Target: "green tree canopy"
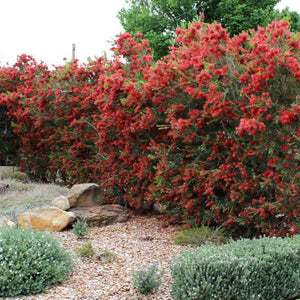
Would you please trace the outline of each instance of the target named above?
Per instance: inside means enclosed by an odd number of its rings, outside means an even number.
[[[154,52],[154,60],[164,57],[168,52],[168,47],[173,44],[176,27],[177,28],[198,19],[200,14],[204,12],[205,22],[210,23],[216,21],[221,23],[228,31],[232,35],[251,28],[257,28],[258,25],[265,26],[275,18],[275,5],[281,0],[126,0],[126,6],[119,11],[118,16],[123,27],[126,31],[134,35],[138,32],[143,33],[144,38],[148,39],[151,47]]]
[[[231,36],[239,33],[244,30],[253,29],[257,29],[258,26],[266,27],[274,18],[274,8],[280,0],[223,0],[219,2],[218,6],[214,20],[205,20],[209,22],[209,23],[215,20],[221,23],[227,30]]]
[[[280,20],[278,19],[283,19],[289,22],[290,24],[290,28],[292,32],[300,32],[300,14],[295,11],[290,11],[288,7],[287,7],[281,11],[277,10],[274,13],[274,19]]]
[[[197,15],[198,6],[197,8],[198,1],[192,0],[127,0],[126,2],[128,6],[120,10],[118,16],[124,29],[133,35],[139,32],[143,33],[144,38],[148,39],[151,47],[154,51],[154,58],[158,59],[164,56],[168,53],[168,46],[173,43],[174,33],[177,27],[183,22],[192,22]]]

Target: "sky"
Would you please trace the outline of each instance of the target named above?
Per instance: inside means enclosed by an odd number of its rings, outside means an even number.
[[[125,5],[125,0],[9,0],[2,0],[0,3],[0,21],[1,35],[0,56],[0,64],[3,65],[7,64],[11,65],[15,63],[18,55],[25,54],[31,55],[38,61],[43,61],[50,67],[53,65],[59,66],[64,64],[64,58],[71,61],[72,55],[72,43],[76,46],[75,56],[81,63],[86,62],[88,57],[94,58],[110,52],[111,44],[117,34],[124,32],[117,16],[118,11]],[[281,9],[287,6],[292,10],[296,10],[300,14],[300,0],[282,0],[278,6]]]

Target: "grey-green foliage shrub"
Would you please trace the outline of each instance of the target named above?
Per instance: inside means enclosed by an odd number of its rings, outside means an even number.
[[[72,227],[73,229],[73,233],[78,237],[76,238],[81,238],[87,235],[89,230],[89,227],[85,219],[81,220],[77,220],[73,225]]]
[[[237,241],[232,241],[228,244],[219,247],[207,245],[191,249],[182,253],[174,259],[171,265],[171,269],[174,282],[172,289],[175,300],[198,299],[196,300],[231,299],[245,300],[254,299],[274,300],[279,299],[285,300],[293,298],[300,294],[300,235],[289,238],[263,238],[250,240],[244,239]]]
[[[54,284],[62,282],[67,279],[68,275],[72,268],[73,263],[70,254],[63,249],[58,241],[45,232],[39,232],[27,229],[3,227],[0,230],[0,297],[9,297],[21,295],[30,295],[42,292],[50,288]]]
[[[132,272],[133,280],[133,286],[137,288],[139,292],[143,294],[147,294],[154,291],[158,291],[158,289],[163,281],[161,279],[163,275],[163,272],[158,272],[158,269],[156,265],[152,265],[146,269],[142,269],[137,271]]]

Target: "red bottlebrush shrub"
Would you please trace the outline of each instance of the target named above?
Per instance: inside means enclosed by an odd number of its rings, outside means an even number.
[[[78,182],[89,182],[92,180],[99,180],[99,174],[94,170],[97,170],[97,155],[98,151],[95,145],[97,138],[97,131],[92,122],[92,116],[97,109],[96,105],[87,99],[93,91],[93,88],[98,79],[99,75],[102,71],[103,60],[102,58],[86,65],[79,66],[76,60],[62,67],[58,67],[52,72],[50,84],[55,96],[51,104],[50,109],[45,110],[44,122],[52,118],[53,133],[47,137],[47,144],[51,144],[50,151],[50,165],[54,172],[59,171],[61,176],[69,185]]]
[[[94,93],[87,99],[97,104],[97,110],[93,115],[93,123],[98,131],[98,140],[96,144],[99,152],[99,170],[101,174],[101,183],[107,188],[109,201],[122,203],[136,209],[141,208],[153,176],[155,163],[151,162],[151,151],[150,146],[163,136],[164,132],[157,129],[158,119],[162,114],[159,107],[155,107],[146,91],[152,58],[149,54],[148,41],[142,40],[140,34],[137,42],[129,34],[125,33],[119,37],[115,44],[114,50],[115,56],[105,67],[105,71],[99,76],[99,80]]]
[[[244,32],[230,39],[225,29],[218,24],[194,24],[185,31],[179,29],[177,41],[180,46],[172,50],[168,58],[158,64],[152,75],[150,83],[156,91],[156,97],[168,97],[166,111],[166,126],[169,124],[168,139],[159,145],[157,152],[160,158],[151,190],[153,198],[164,202],[194,223],[211,225],[222,224],[239,234],[251,236],[258,234],[279,235],[299,233],[300,179],[299,152],[300,122],[300,45],[299,34],[290,34],[287,22],[280,21],[270,24],[266,30],[261,28],[248,34]],[[166,84],[165,77],[170,80]]]
[[[47,171],[50,167],[49,162],[49,145],[44,142],[51,133],[52,129],[49,125],[46,127],[39,114],[45,106],[47,109],[51,104],[53,98],[53,94],[49,87],[50,72],[44,64],[38,64],[31,56],[22,55],[14,66],[18,73],[18,79],[15,83],[14,92],[4,91],[1,95],[1,104],[5,106],[8,110],[8,115],[14,123],[14,133],[18,136],[21,154],[19,163],[22,169],[36,179],[46,180]]]
[[[45,181],[55,178],[58,170],[67,183],[71,183],[89,180],[97,151],[94,140],[98,133],[89,122],[95,107],[93,103],[84,102],[98,77],[102,64],[101,60],[93,62],[89,65],[79,67],[76,61],[50,72],[46,66],[38,63],[32,58],[22,54],[14,67],[18,73],[18,79],[13,92],[7,90],[2,92],[0,103],[8,109],[8,116],[15,122],[14,131],[18,137],[21,148],[21,155],[20,164],[21,168],[34,178]]]

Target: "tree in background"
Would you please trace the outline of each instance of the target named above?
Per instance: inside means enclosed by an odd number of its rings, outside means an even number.
[[[121,9],[117,15],[125,31],[134,35],[138,32],[143,33],[143,37],[149,41],[149,44],[153,51],[154,60],[158,60],[168,54],[170,46],[174,43],[175,31],[178,27],[184,27],[188,24],[198,19],[201,14],[204,14],[206,23],[220,22],[229,33],[232,36],[250,28],[264,27],[273,20],[282,18],[290,22],[292,31],[299,31],[300,23],[300,15],[296,12],[290,12],[287,8],[281,12],[275,9],[276,4],[281,0],[126,0],[127,6]]]
[[[266,27],[274,18],[274,8],[281,0],[220,0],[216,12],[213,19],[207,20],[205,17],[205,21],[209,23],[213,22],[215,20],[221,23],[224,28],[226,28],[228,33],[232,36],[238,34],[244,30],[255,29],[259,26]]]
[[[168,54],[168,47],[173,43],[175,30],[183,22],[187,23],[193,21],[198,15],[198,1],[192,0],[174,0],[168,1],[152,0],[125,0],[129,6],[120,10],[118,16],[125,31],[134,35],[138,32],[143,33],[143,37],[149,41],[150,46],[154,51],[154,59],[156,60]]]
[[[274,19],[278,20],[282,19],[289,22],[290,24],[290,28],[292,32],[300,32],[300,14],[299,14],[295,11],[290,11],[288,7],[287,7],[281,11],[277,10],[276,10],[274,14],[275,14]]]

